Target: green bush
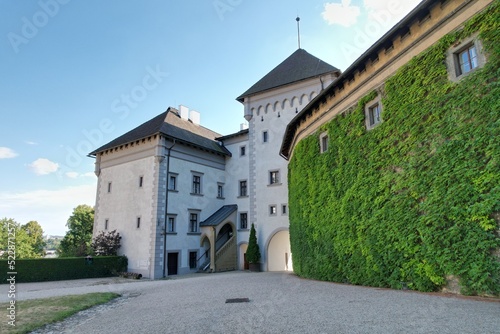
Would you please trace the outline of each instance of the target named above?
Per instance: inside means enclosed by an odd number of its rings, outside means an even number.
[[[357,106],[324,125],[318,133],[300,141],[296,147],[289,166],[290,233],[295,272],[304,277],[373,286],[399,288],[404,286],[421,291],[435,291],[444,286],[448,275],[459,277],[463,294],[500,294],[500,264],[493,251],[500,247],[499,222],[494,219],[500,212],[500,49],[500,2],[498,2],[466,23],[464,29],[449,34],[423,53],[416,56],[385,83],[382,94],[383,122],[370,132],[365,129],[364,106],[377,95],[374,91],[360,100]],[[449,81],[446,66],[446,52],[456,41],[471,35],[478,31],[488,58],[485,66],[456,83]],[[329,143],[327,152],[319,154],[319,133],[328,131]]]
[[[105,256],[101,257],[96,257],[89,259],[84,257],[74,258],[21,259],[15,261],[16,282],[35,282],[65,280],[117,276],[119,272],[123,272],[127,270],[128,261],[125,256]],[[0,268],[2,268],[0,279],[2,283],[7,283],[6,279],[10,277],[7,273],[13,271],[8,268],[8,260],[0,260]]]

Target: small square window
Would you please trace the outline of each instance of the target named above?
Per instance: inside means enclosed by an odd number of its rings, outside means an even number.
[[[139,217],[137,217],[136,224],[136,228],[140,228],[141,220],[141,218]]]
[[[268,133],[267,131],[263,131],[262,134],[262,140],[264,143],[268,142]]]
[[[272,215],[276,215],[277,213],[277,209],[276,205],[270,205],[269,208],[269,214]]]
[[[450,48],[447,53],[447,60],[448,76],[451,81],[458,81],[476,69],[482,67],[486,62],[486,57],[482,50],[482,42],[477,38],[478,34],[474,34],[474,35],[459,41]]]
[[[240,181],[240,187],[239,196],[242,197],[248,196],[247,191],[247,182],[245,179],[244,181]]]
[[[279,171],[270,171],[269,176],[269,184],[271,185],[275,184],[279,184]]]
[[[248,229],[247,213],[240,213],[240,229]]]
[[[246,154],[246,148],[245,146],[241,146],[240,149],[240,156],[245,156]]]
[[[465,74],[478,67],[478,59],[475,45],[473,44],[472,44],[458,54],[459,65],[460,71],[459,75]]]

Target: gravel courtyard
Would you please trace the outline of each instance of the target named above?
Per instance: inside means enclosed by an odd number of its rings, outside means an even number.
[[[79,314],[61,323],[50,326],[36,333],[354,333],[500,333],[500,300],[485,301],[476,299],[354,286],[301,279],[289,273],[267,273],[230,272],[215,274],[199,274],[165,280],[152,281],[144,280],[137,281],[114,278],[57,282],[18,284],[19,299],[26,299],[101,291],[120,292],[124,296],[111,303]],[[227,299],[248,298],[250,302],[226,303]],[[7,297],[2,289],[1,301]]]

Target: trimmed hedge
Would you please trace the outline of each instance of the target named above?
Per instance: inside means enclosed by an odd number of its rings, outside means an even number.
[[[413,59],[385,82],[382,95],[383,122],[370,132],[365,129],[364,106],[378,94],[372,92],[360,100],[357,106],[324,125],[317,134],[299,141],[289,165],[290,238],[294,261],[294,272],[303,277],[362,285],[432,291],[440,290],[452,276],[459,278],[462,294],[500,294],[500,263],[494,251],[499,249],[500,183],[500,1],[496,1],[489,8],[466,23],[463,29],[453,32]],[[449,81],[446,64],[446,51],[457,41],[477,32],[487,54],[487,64],[456,83]],[[329,138],[328,151],[320,155],[319,134],[327,130]]]
[[[119,272],[127,271],[128,261],[125,256],[104,256],[102,257],[94,257],[90,260],[84,257],[72,258],[20,259],[15,261],[16,282],[35,282],[65,280],[106,277],[117,276]],[[0,268],[2,268],[0,275],[1,283],[6,283],[10,275],[7,275],[8,270],[7,265],[7,260],[0,260]]]

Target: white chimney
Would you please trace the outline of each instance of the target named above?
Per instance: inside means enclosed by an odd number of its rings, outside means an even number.
[[[189,118],[189,110],[186,106],[180,105],[179,104],[179,109],[180,117],[185,120],[188,120]]]
[[[190,119],[194,125],[200,125],[200,113],[194,110],[191,110],[190,113]]]
[[[248,129],[248,123],[241,123],[240,126],[240,131],[242,131]]]

